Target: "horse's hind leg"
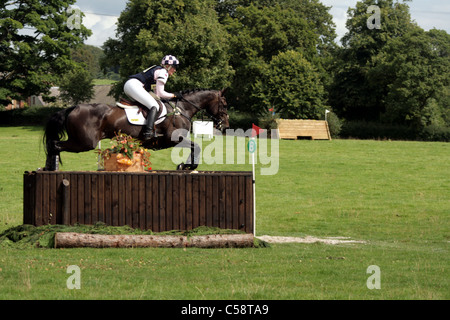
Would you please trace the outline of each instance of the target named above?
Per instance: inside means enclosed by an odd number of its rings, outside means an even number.
[[[57,146],[56,145],[57,141],[47,141],[47,147],[46,145],[47,150],[47,154],[46,163],[44,170],[45,171],[58,171],[59,169],[60,157],[60,153]]]
[[[55,143],[56,149],[60,152],[64,151],[69,152],[77,153],[89,151],[94,149],[97,145],[98,141],[82,141],[72,140],[70,139],[66,141],[60,141]]]
[[[58,171],[60,162],[62,163],[60,159],[60,152],[64,151],[69,152],[77,153],[82,152],[93,150],[97,146],[98,140],[93,139],[75,140],[70,138],[66,141],[52,141],[47,149],[49,151],[47,155],[45,170],[48,171]]]

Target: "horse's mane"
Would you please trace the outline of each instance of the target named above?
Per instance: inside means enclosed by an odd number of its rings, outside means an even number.
[[[189,94],[198,92],[203,91],[216,91],[218,90],[203,88],[198,88],[194,89],[190,89],[182,91],[179,92],[184,95],[185,94]]]

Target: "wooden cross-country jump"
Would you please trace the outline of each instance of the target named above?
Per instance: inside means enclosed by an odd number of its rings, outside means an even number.
[[[49,224],[84,224],[88,225],[100,222],[113,226],[125,226],[158,232],[174,230],[191,230],[201,226],[205,226],[240,230],[251,234],[254,227],[253,210],[252,172],[217,171],[167,171],[137,172],[105,172],[37,171],[24,173],[24,223],[39,226]]]
[[[278,130],[278,137],[281,139],[291,139],[295,140],[299,139],[322,140],[331,140],[331,137],[327,121],[317,120],[299,120],[295,119],[293,120],[281,119],[277,120]]]

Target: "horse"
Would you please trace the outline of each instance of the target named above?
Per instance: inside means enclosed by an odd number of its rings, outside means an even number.
[[[143,142],[142,134],[145,124],[139,125],[132,124],[128,121],[125,110],[117,105],[113,106],[105,104],[80,104],[57,112],[51,115],[45,127],[43,141],[47,157],[44,171],[55,171],[59,169],[59,163],[62,164],[60,152],[72,152],[76,153],[89,151],[95,149],[99,141],[103,139],[112,138],[119,132],[127,134],[141,141],[144,147],[157,150],[173,147],[191,148],[191,153],[185,163],[180,163],[175,169],[180,170],[195,170],[198,166],[199,155],[201,150],[197,143],[189,140],[188,135],[192,119],[196,113],[203,110],[207,112],[213,121],[216,128],[223,132],[229,127],[226,100],[224,96],[224,90],[214,90],[199,89],[195,90],[182,92],[182,98],[176,101],[175,106],[166,104],[167,114],[160,118],[162,122],[156,125],[156,137]],[[160,111],[157,116],[158,120],[163,109],[160,103]],[[148,110],[141,105],[141,110]],[[67,140],[62,140],[67,134]]]

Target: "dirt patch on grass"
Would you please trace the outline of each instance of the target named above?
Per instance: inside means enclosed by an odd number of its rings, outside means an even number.
[[[319,238],[311,236],[299,237],[292,237],[272,236],[264,235],[262,236],[258,236],[257,238],[266,242],[271,243],[322,243],[334,245],[339,244],[365,243],[367,241],[357,240],[353,240],[348,237],[333,237]]]

